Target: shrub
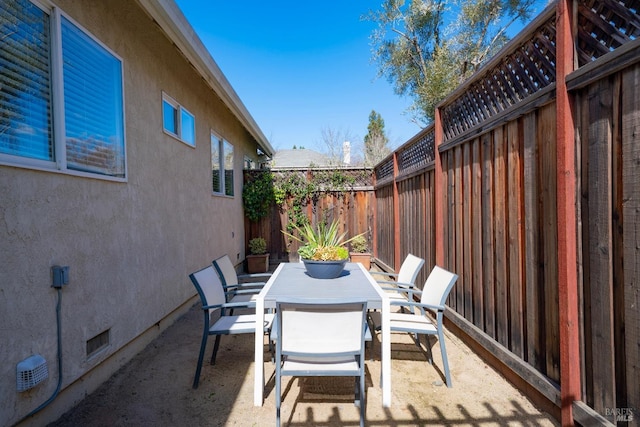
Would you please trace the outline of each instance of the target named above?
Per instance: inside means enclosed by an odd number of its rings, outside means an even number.
[[[259,238],[254,238],[249,241],[249,247],[250,253],[254,255],[265,254],[267,251],[266,242],[264,238],[258,237]]]
[[[366,237],[362,234],[361,234],[354,237],[351,242],[351,248],[352,252],[359,253],[367,253],[368,251],[368,243]]]

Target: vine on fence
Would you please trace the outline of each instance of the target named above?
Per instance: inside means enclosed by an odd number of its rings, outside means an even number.
[[[369,182],[372,173],[370,169],[365,169],[347,172],[341,169],[323,170],[312,170],[308,173],[304,171],[282,171],[276,173],[269,171],[252,172],[246,181],[243,190],[243,199],[246,215],[252,221],[256,221],[268,215],[271,203],[275,202],[280,209],[286,208],[288,216],[287,230],[291,231],[297,227],[302,227],[310,222],[304,210],[309,203],[314,203],[325,193],[330,192],[342,195],[348,191],[352,191],[358,182]]]
[[[289,171],[275,175],[273,184],[276,204],[281,208],[287,206],[288,220],[287,228],[290,232],[296,227],[302,227],[309,222],[303,208],[307,206],[312,200],[313,195],[319,191],[319,186],[312,180],[307,180],[306,177],[295,171]]]
[[[242,195],[245,213],[250,221],[258,221],[269,214],[272,204],[275,199],[273,184],[273,175],[268,171],[264,171],[260,173],[252,175],[252,179],[246,181],[244,185]]]

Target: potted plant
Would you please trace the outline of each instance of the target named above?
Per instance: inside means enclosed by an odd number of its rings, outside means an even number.
[[[358,263],[362,264],[366,270],[370,270],[370,265],[371,255],[368,250],[368,244],[367,239],[364,234],[361,234],[356,236],[352,239],[350,244],[351,248],[350,256],[351,262]]]
[[[342,272],[349,257],[348,249],[344,246],[354,238],[345,240],[346,233],[339,234],[338,229],[338,222],[334,221],[328,226],[323,222],[317,224],[316,229],[306,223],[302,228],[294,226],[300,237],[294,235],[284,231],[281,231],[286,235],[304,244],[297,250],[304,264],[308,274],[312,277],[317,278],[328,279],[338,277]]]
[[[269,267],[269,254],[267,251],[267,246],[264,238],[259,237],[251,239],[248,244],[250,253],[251,254],[246,256],[247,260],[247,269],[248,273],[264,273],[268,271]]]

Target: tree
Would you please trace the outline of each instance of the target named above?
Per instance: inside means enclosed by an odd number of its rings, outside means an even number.
[[[364,138],[364,160],[365,166],[373,166],[389,154],[390,150],[388,146],[388,138],[385,133],[384,128],[384,121],[379,113],[374,110],[372,110],[369,116],[368,132]]]
[[[344,153],[344,143],[353,141],[354,138],[348,130],[336,129],[327,126],[325,126],[320,129],[322,141],[324,143],[326,151],[325,153],[329,158],[332,165],[343,165],[344,161],[343,157]]]
[[[525,21],[529,18],[536,0],[461,0],[457,1],[435,0],[384,0],[381,10],[369,13],[366,18],[377,23],[378,27],[372,34],[373,59],[379,64],[378,76],[386,76],[397,94],[411,96],[414,101],[411,110],[414,121],[425,125],[433,120],[436,105],[461,83],[469,77],[508,41],[505,30],[517,20]]]

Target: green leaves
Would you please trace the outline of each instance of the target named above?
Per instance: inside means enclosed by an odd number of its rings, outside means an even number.
[[[388,145],[388,140],[384,128],[384,121],[381,115],[374,110],[372,110],[369,116],[368,132],[364,139],[364,144],[365,166],[373,166],[386,157],[390,152]]]
[[[273,177],[270,172],[266,171],[256,176],[251,180],[245,183],[242,195],[245,213],[250,221],[258,221],[268,215],[275,197],[273,186]]]
[[[357,180],[353,174],[347,174],[338,168],[325,170],[320,169],[314,170],[311,174],[299,171],[288,171],[275,173],[273,179],[273,188],[275,201],[278,206],[282,206],[286,204],[289,223],[287,227],[290,231],[297,227],[302,227],[309,222],[305,210],[306,206],[315,200],[325,191],[338,193],[347,191],[355,185]],[[365,176],[370,171],[364,170],[360,173]]]
[[[415,102],[411,108],[415,121],[427,124],[434,119],[436,105],[446,98],[449,93],[470,76],[508,41],[504,31],[516,21],[528,19],[536,0],[464,0],[456,1],[434,0],[384,0],[379,11],[370,13],[363,18],[378,23],[378,28],[370,35],[374,61],[378,63],[379,75],[386,76],[397,94],[411,96]]]
[[[265,239],[260,237],[259,237],[251,239],[248,243],[250,252],[250,253],[254,255],[258,255],[267,253],[267,247]]]
[[[298,251],[299,255],[304,259],[323,260],[340,260],[348,258],[348,251],[344,246],[358,236],[355,236],[349,239],[345,240],[347,232],[339,233],[339,225],[338,221],[334,221],[329,225],[323,222],[317,224],[315,229],[310,225],[306,223],[303,227],[293,226],[300,237],[282,230],[282,233],[299,242],[305,243]]]

